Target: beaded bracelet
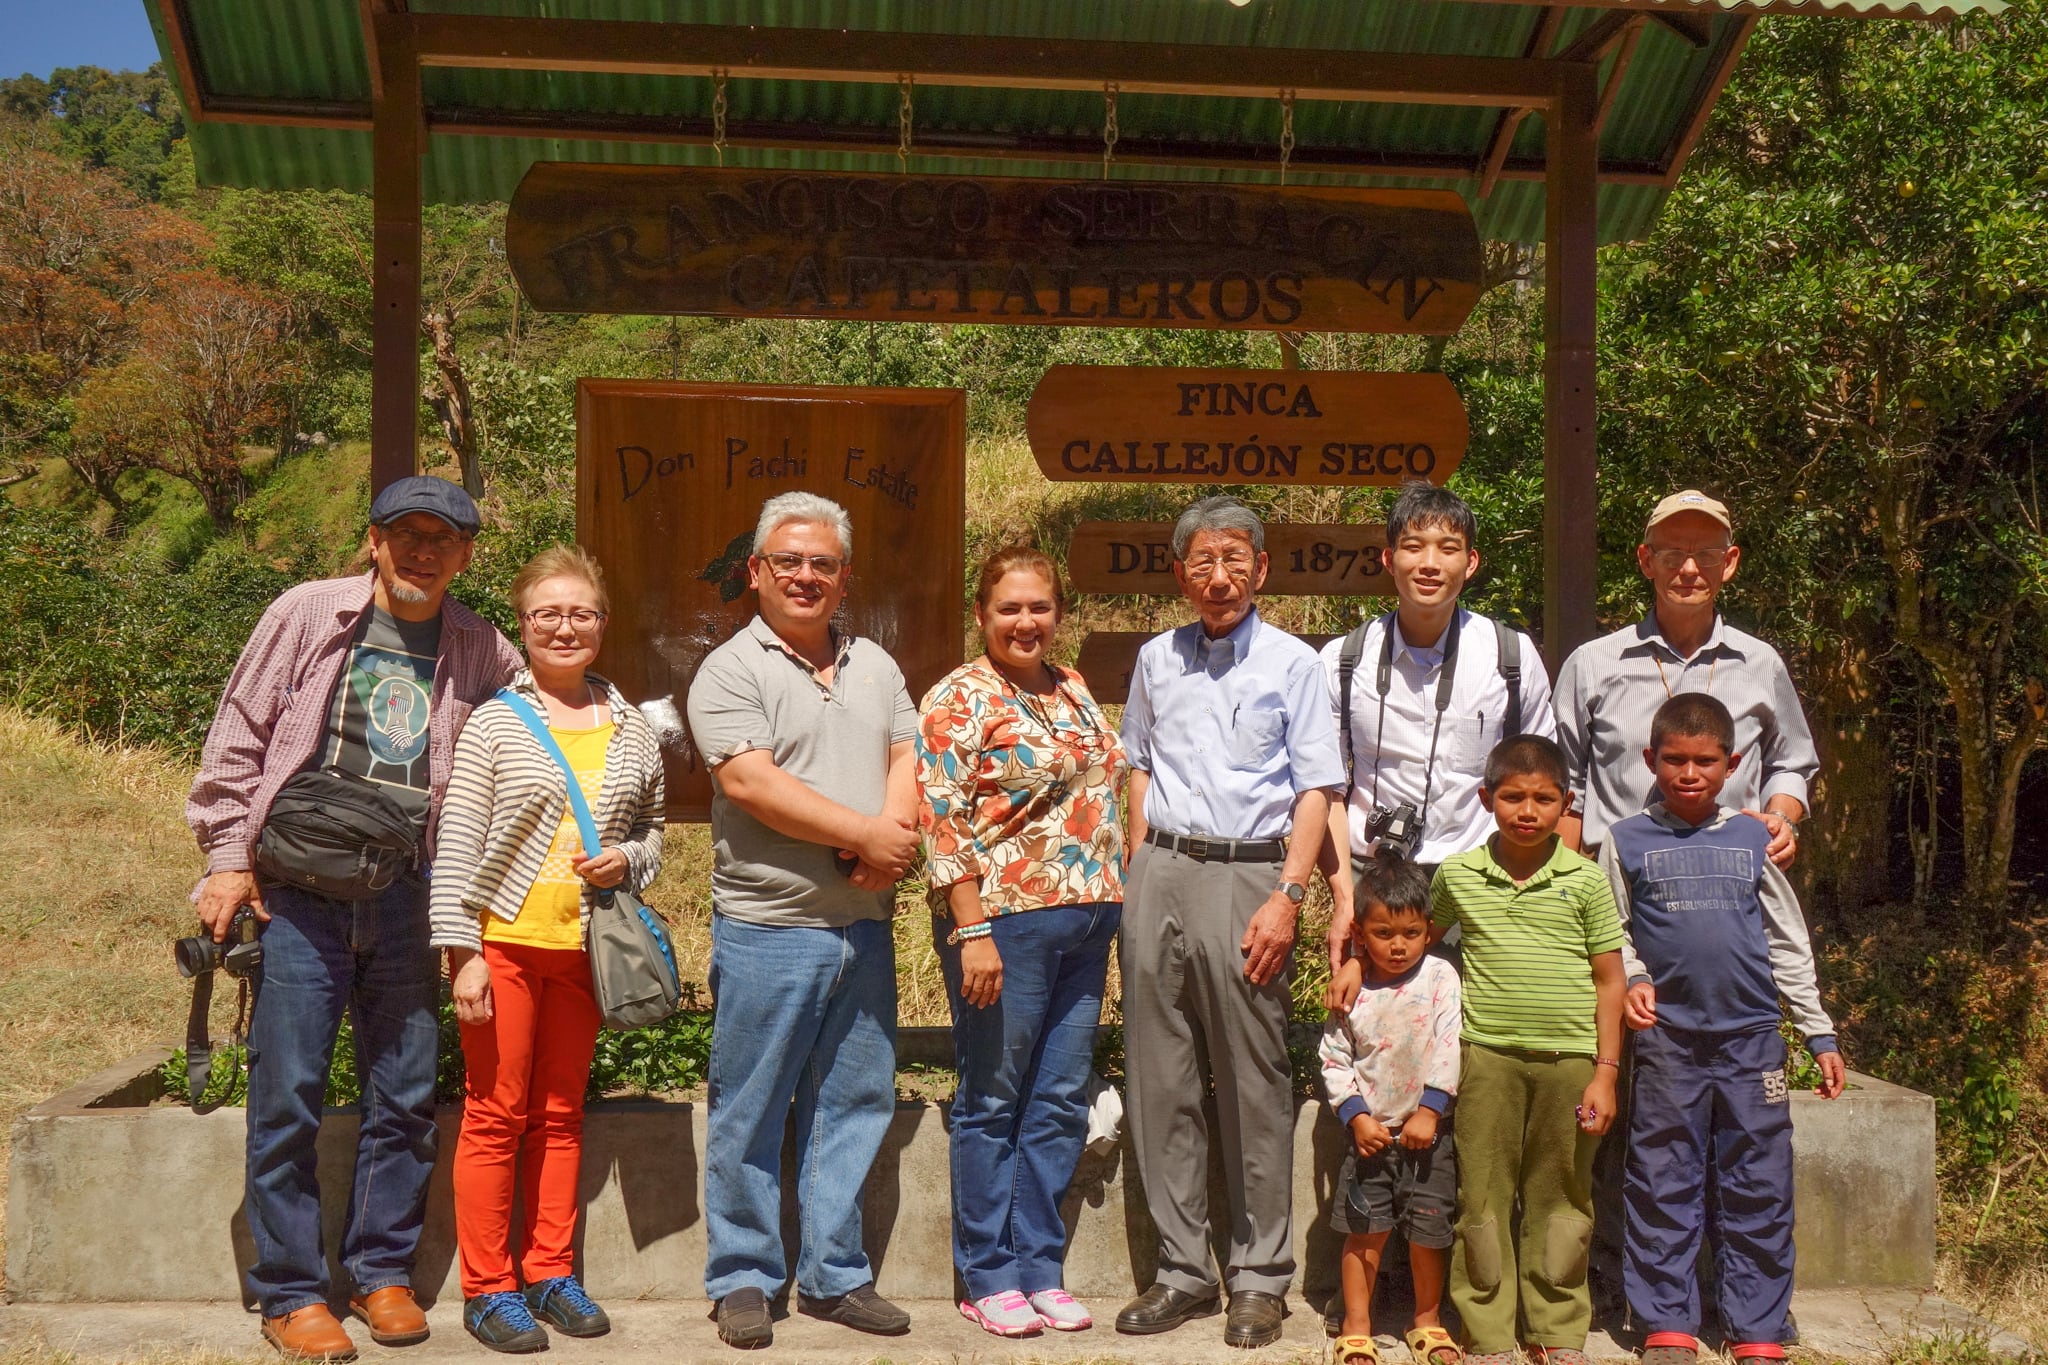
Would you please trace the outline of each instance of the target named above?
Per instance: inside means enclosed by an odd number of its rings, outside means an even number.
[[[973,924],[957,927],[948,935],[947,941],[948,945],[957,945],[971,940],[989,938],[993,933],[993,923],[987,919]]]

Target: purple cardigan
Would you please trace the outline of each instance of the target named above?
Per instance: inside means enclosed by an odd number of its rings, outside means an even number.
[[[252,870],[256,839],[280,787],[313,759],[323,743],[333,701],[354,636],[373,599],[373,574],[305,583],[287,590],[266,610],[231,674],[203,749],[202,764],[187,802],[186,817],[207,860],[207,873]],[[523,664],[520,654],[495,628],[450,597],[442,605],[442,631],[432,692],[429,749],[431,791],[425,850],[432,857],[436,824],[452,766],[454,743],[472,708],[496,693]]]

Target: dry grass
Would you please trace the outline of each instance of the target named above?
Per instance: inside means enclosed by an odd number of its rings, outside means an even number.
[[[2048,1351],[2048,1260],[2037,1246],[2027,1255],[1988,1262],[1983,1258],[1970,1256],[1953,1246],[1942,1250],[1937,1264],[1936,1291],[1941,1295]]]
[[[0,1130],[49,1094],[181,1030],[186,992],[172,962],[168,942],[191,927],[187,894],[202,866],[180,812],[191,769],[158,753],[79,743],[46,722],[0,707],[0,940],[7,948],[0,960]]]

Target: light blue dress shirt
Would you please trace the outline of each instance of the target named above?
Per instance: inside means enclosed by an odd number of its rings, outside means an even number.
[[[1285,631],[1263,624],[1255,609],[1227,636],[1210,641],[1199,622],[1156,636],[1140,648],[1120,731],[1133,767],[1151,775],[1143,813],[1151,827],[1178,834],[1253,840],[1281,839],[1291,833],[1293,804],[1302,791],[1343,786],[1343,767],[1318,655],[1310,646]]]

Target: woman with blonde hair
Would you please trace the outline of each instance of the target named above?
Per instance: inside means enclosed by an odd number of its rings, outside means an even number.
[[[601,1335],[610,1323],[572,1274],[584,1099],[600,1021],[584,939],[591,907],[603,891],[622,886],[637,894],[655,879],[661,861],[664,793],[660,750],[650,725],[610,682],[590,670],[602,644],[608,604],[601,569],[581,548],[558,545],[539,552],[517,574],[511,592],[529,662],[505,691],[476,708],[457,743],[431,882],[432,943],[446,948],[465,1060],[468,1097],[452,1170],[466,1328],[485,1346],[510,1353],[546,1349],[546,1323],[572,1337]],[[592,811],[603,847],[587,854],[568,795],[567,775],[531,726],[538,724],[553,738]],[[515,1268],[511,1214],[516,1190],[523,1207],[522,1250]]]
[[[968,1293],[959,1310],[986,1330],[1005,1337],[1088,1328],[1093,1319],[1062,1285],[1066,1234],[1059,1207],[1081,1154],[1088,1122],[1086,1092],[1109,955],[1120,925],[1124,867],[1119,791],[1127,768],[1121,744],[1078,673],[1047,660],[1066,601],[1057,567],[1037,548],[997,550],[981,567],[974,608],[987,651],[938,683],[922,701],[918,747],[935,937],[949,989],[958,1076],[951,1127],[955,1259]]]

